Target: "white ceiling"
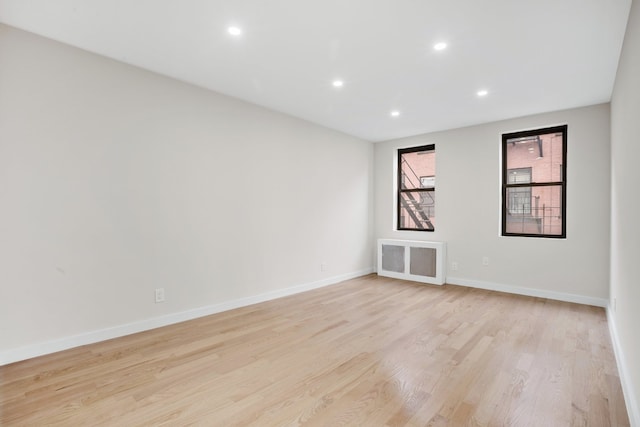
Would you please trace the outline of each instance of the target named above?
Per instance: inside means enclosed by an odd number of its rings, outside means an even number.
[[[0,0],[0,22],[266,107],[372,141],[377,141],[549,111],[607,102],[611,94],[631,0],[221,0]],[[240,37],[233,37],[226,32],[231,24],[244,30]],[[448,49],[438,52],[432,47],[438,41],[448,42]],[[331,85],[336,77],[345,82],[339,90]],[[490,93],[481,99],[475,93],[485,87]],[[390,110],[400,110],[400,117],[390,118]]]

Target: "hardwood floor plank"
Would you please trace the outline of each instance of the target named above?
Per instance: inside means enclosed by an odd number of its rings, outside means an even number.
[[[600,308],[448,285],[430,286],[369,275],[316,290],[149,331],[0,367],[0,426],[58,425],[63,426],[91,425],[324,426],[530,426],[629,425],[604,312]]]

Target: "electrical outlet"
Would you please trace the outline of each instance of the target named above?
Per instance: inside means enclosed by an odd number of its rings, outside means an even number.
[[[327,270],[327,266],[326,262],[324,262],[320,264],[320,271],[323,272]]]
[[[156,303],[160,303],[165,301],[165,292],[164,288],[156,288],[155,291],[155,301]]]
[[[459,267],[458,262],[454,261],[451,263],[451,267],[452,271],[457,271]]]
[[[489,264],[489,257],[485,256],[482,259],[482,265],[484,266],[488,266]]]

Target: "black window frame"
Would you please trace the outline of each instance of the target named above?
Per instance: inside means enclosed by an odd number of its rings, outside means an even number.
[[[501,215],[502,219],[501,230],[501,235],[507,237],[529,237],[566,239],[566,215],[567,175],[566,171],[567,163],[567,157],[568,125],[557,126],[502,134],[502,196]],[[561,181],[518,183],[511,184],[508,182],[507,155],[508,140],[551,134],[552,133],[562,133],[562,152]],[[521,233],[507,232],[507,217],[508,213],[507,196],[507,192],[509,188],[532,187],[546,187],[544,186],[555,187],[561,186],[561,215],[562,223],[561,234],[549,234]]]
[[[397,199],[396,226],[397,230],[402,231],[435,232],[435,225],[430,228],[417,228],[401,227],[402,197],[403,193],[418,193],[426,191],[431,191],[435,194],[436,187],[422,187],[422,183],[419,176],[420,187],[412,189],[403,188],[402,163],[402,155],[415,152],[424,152],[431,151],[435,153],[435,144],[430,144],[421,146],[399,149],[398,148],[397,163]]]

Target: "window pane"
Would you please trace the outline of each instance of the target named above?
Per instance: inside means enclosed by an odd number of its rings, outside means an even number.
[[[556,184],[555,186],[506,188],[506,201],[507,205],[506,222],[506,233],[562,235],[562,186]]]
[[[401,189],[411,189],[427,187],[432,187],[435,185],[427,185],[432,183],[435,184],[435,150],[429,150],[427,151],[420,151],[400,154],[401,180]],[[422,179],[423,177],[428,179],[424,181]]]
[[[435,188],[435,176],[422,176],[420,177],[421,187],[424,188]]]
[[[543,134],[538,136],[522,137],[507,139],[506,144],[507,170],[517,170],[530,169],[530,182],[540,183],[549,182],[562,182],[563,133],[553,133]]]
[[[415,192],[405,192],[401,193],[400,201],[401,203],[400,209],[399,228],[405,228],[423,230],[433,230],[435,225],[435,191],[419,191]]]
[[[517,188],[509,188],[507,191],[507,206],[509,214],[531,214],[531,187],[519,187]]]
[[[508,184],[531,183],[531,168],[519,168],[515,169],[508,169]]]

